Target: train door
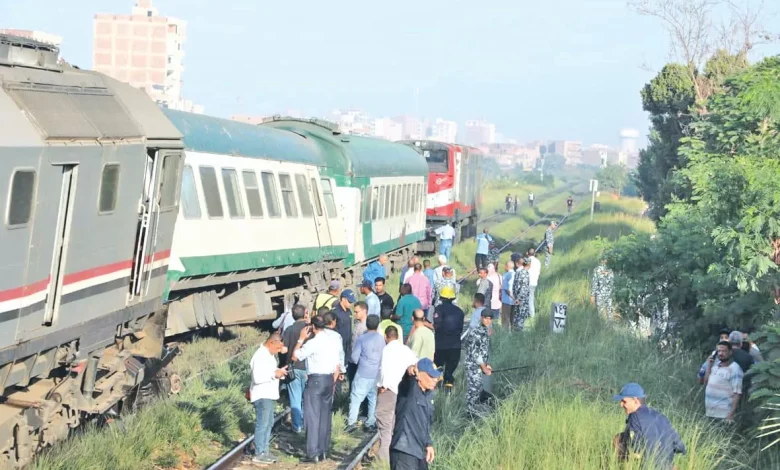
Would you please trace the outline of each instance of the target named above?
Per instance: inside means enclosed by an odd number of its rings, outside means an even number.
[[[61,302],[64,273],[70,239],[70,230],[72,219],[76,188],[77,165],[61,165],[56,168],[61,171],[61,184],[59,194],[59,202],[57,220],[54,230],[54,241],[48,291],[46,297],[43,325],[48,326],[52,325],[57,319]]]
[[[17,340],[27,339],[35,335],[36,331],[55,324],[63,294],[62,290],[72,223],[78,166],[74,164],[51,164],[44,160],[37,173],[32,169],[23,168],[15,171],[12,178],[11,201],[7,224],[15,229],[32,228],[29,246],[29,259],[27,273],[29,294],[19,300],[20,326],[17,331]],[[25,200],[23,211],[15,206]]]
[[[181,164],[181,151],[148,149],[145,170],[145,174],[139,211],[139,220],[133,259],[129,300],[143,300],[161,293],[150,290],[156,267],[155,262],[168,257],[172,239],[173,228],[177,214],[175,210],[178,199],[178,177]]]
[[[313,201],[313,213],[320,246],[324,248],[332,246],[332,239],[327,215],[323,201],[323,196],[318,183],[318,173],[315,169],[308,168],[306,174],[308,181],[305,186],[309,191],[311,200]]]

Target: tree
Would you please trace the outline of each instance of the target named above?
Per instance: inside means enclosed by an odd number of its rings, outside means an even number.
[[[693,87],[696,104],[699,112],[706,112],[705,103],[708,97],[713,93],[717,83],[713,83],[707,75],[699,73],[716,51],[722,50],[725,54],[746,59],[749,53],[756,45],[774,40],[772,33],[768,32],[759,22],[763,9],[763,1],[742,0],[738,3],[720,0],[630,0],[628,5],[641,14],[659,19],[669,34],[671,53],[675,60],[682,64]],[[715,20],[716,15],[728,17],[726,23],[718,25]]]
[[[628,171],[623,165],[608,165],[607,167],[602,169],[597,173],[596,178],[599,182],[602,188],[610,190],[619,195],[621,194],[628,181]]]
[[[780,178],[780,58],[773,57],[724,82],[724,92],[713,97],[709,102],[710,112],[695,124],[695,135],[685,139],[681,151],[691,163],[684,173],[692,184],[694,198],[716,225],[712,233],[715,242],[725,250],[725,257],[712,265],[712,270],[721,274],[743,291],[760,291],[771,287],[776,304],[780,304]]]
[[[690,123],[699,115],[707,115],[707,99],[719,91],[722,83],[728,76],[748,68],[747,55],[758,44],[776,40],[775,36],[764,29],[759,22],[763,6],[762,1],[746,0],[738,3],[720,0],[629,0],[629,6],[639,13],[659,19],[669,34],[671,54],[676,63],[666,65],[653,80],[642,89],[643,108],[651,114],[652,127],[649,147],[641,152],[637,174],[634,180],[641,195],[651,205],[649,214],[656,222],[667,212],[666,206],[676,200],[689,200],[692,194],[689,181],[677,171],[687,166],[683,156],[679,155],[680,139],[688,135]],[[716,17],[726,17],[726,23],[717,24]]]

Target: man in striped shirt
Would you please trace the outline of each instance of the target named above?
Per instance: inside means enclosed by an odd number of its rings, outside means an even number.
[[[717,344],[717,361],[714,355],[709,358],[704,381],[706,385],[705,396],[705,402],[706,416],[732,423],[742,392],[743,371],[740,366],[732,360],[732,350],[729,341],[722,341]]]

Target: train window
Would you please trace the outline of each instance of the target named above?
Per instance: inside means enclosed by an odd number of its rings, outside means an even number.
[[[211,218],[222,218],[224,214],[215,170],[213,167],[200,166],[199,171],[202,188],[203,188],[208,216]]]
[[[411,185],[406,183],[405,188],[405,212],[408,214],[412,212],[411,202],[412,200],[411,189]]]
[[[262,172],[261,177],[269,215],[271,217],[280,217],[281,213],[279,203],[276,182],[274,174],[269,172]]]
[[[99,213],[108,213],[114,211],[116,207],[118,195],[119,175],[119,164],[106,164],[103,168],[101,178],[98,201],[98,209]]]
[[[12,175],[11,190],[9,197],[9,204],[7,212],[7,224],[10,226],[20,226],[28,223],[31,217],[32,212],[35,186],[35,170],[18,170]]]
[[[242,176],[247,203],[250,216],[254,218],[258,218],[263,216],[263,209],[261,200],[260,191],[255,171],[243,171]]]
[[[397,216],[402,214],[402,193],[403,185],[397,185],[396,188],[396,193],[395,202],[396,204],[394,214]]]
[[[380,212],[379,219],[381,220],[386,218],[388,213],[388,204],[389,200],[387,197],[388,187],[384,185],[380,189],[380,200],[379,204],[380,208]]]
[[[423,154],[427,161],[430,172],[439,173],[447,173],[449,168],[448,161],[449,153],[447,149],[441,149],[439,150],[424,150]]]
[[[388,217],[394,217],[396,214],[396,185],[391,185],[389,188],[389,193],[388,197],[389,201],[389,208]]]
[[[301,207],[301,213],[303,217],[312,217],[313,215],[311,200],[309,193],[305,176],[297,174],[295,176],[295,185],[296,185]]]
[[[177,202],[178,180],[178,171],[181,154],[170,154],[164,156],[162,164],[162,174],[160,186],[160,208],[174,208]]]
[[[316,178],[311,178],[311,186],[314,199],[317,216],[322,217],[323,213],[322,203],[318,189],[317,182]]]
[[[332,185],[330,179],[326,178],[321,178],[321,182],[322,186],[323,194],[325,201],[325,206],[326,212],[329,218],[334,218],[337,214],[334,195]]]
[[[197,188],[195,183],[193,170],[190,165],[185,165],[183,169],[182,178],[182,184],[180,200],[182,208],[184,219],[198,219],[201,217],[201,213],[198,198]]]
[[[368,188],[364,187],[360,191],[360,200],[359,209],[360,213],[359,215],[360,223],[365,223],[367,218],[367,214],[368,200],[367,198],[369,193]]]
[[[244,213],[240,193],[238,180],[236,171],[233,169],[222,169],[222,178],[228,207],[231,218],[244,218]]]
[[[289,218],[298,218],[298,213],[291,177],[286,174],[280,174],[279,176],[280,186],[282,194],[282,200],[284,207],[286,216]]]
[[[372,185],[371,190],[371,197],[372,207],[371,218],[373,221],[377,220],[378,214],[379,189],[379,188]]]

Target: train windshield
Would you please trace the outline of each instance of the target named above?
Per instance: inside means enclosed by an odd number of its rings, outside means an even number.
[[[430,172],[445,173],[448,171],[448,153],[447,149],[442,149],[432,150],[424,149],[423,154],[428,164]]]

